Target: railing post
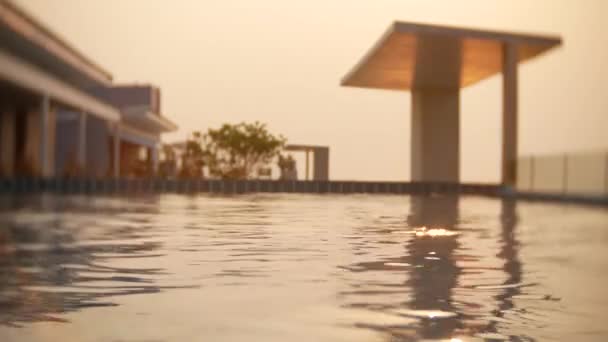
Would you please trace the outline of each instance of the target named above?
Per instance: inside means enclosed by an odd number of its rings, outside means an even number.
[[[530,156],[530,178],[529,183],[530,183],[529,187],[529,191],[533,191],[534,190],[535,180],[535,158],[534,156]]]
[[[568,155],[566,154],[564,154],[563,167],[563,194],[567,194],[568,192]]]
[[[608,195],[608,153],[606,153],[605,160],[605,167],[604,169],[605,177],[604,181],[605,185],[605,194]]]

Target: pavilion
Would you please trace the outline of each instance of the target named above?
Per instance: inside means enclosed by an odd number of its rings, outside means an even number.
[[[503,74],[502,105],[502,163],[501,184],[507,186],[515,186],[517,177],[518,129],[518,64],[532,59],[561,44],[560,37],[489,31],[401,22],[394,22],[382,37],[353,69],[343,78],[341,85],[346,86],[405,91],[412,91],[411,168],[412,181],[433,182],[459,182],[460,156],[460,89],[469,86],[499,73]]]
[[[309,154],[313,153],[313,171],[312,180],[319,181],[325,181],[329,180],[329,147],[325,146],[307,145],[292,144],[285,146],[285,151],[298,152],[305,152],[305,180],[310,180],[310,161]]]

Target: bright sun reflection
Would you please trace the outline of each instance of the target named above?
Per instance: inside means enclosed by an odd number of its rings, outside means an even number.
[[[441,228],[433,228],[429,229],[426,227],[420,227],[422,228],[417,228],[415,234],[417,237],[421,237],[426,236],[433,237],[452,236],[456,235],[456,232],[451,231]]]
[[[452,342],[464,342],[460,339],[456,338],[453,338],[449,341]]]

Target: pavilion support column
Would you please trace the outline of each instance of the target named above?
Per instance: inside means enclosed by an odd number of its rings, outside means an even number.
[[[120,152],[120,128],[118,124],[116,124],[114,128],[113,147],[113,177],[116,179],[120,178],[121,159]]]
[[[151,176],[155,176],[157,174],[159,161],[159,157],[158,146],[156,146],[148,148],[148,161],[151,168]]]
[[[79,116],[79,125],[78,148],[78,163],[81,175],[84,176],[88,173],[86,173],[87,168],[86,161],[87,155],[86,157],[87,143],[87,115],[85,112],[81,112]]]
[[[514,187],[517,183],[517,172],[518,140],[517,142],[518,132],[518,72],[517,68],[518,58],[518,54],[517,45],[510,43],[503,44],[503,114],[502,141],[502,163],[501,182],[503,186]]]
[[[313,149],[313,180],[317,180],[326,181],[329,179],[329,148],[325,147],[317,147]]]
[[[0,112],[0,140],[1,138],[0,147],[0,177],[10,178],[14,176],[15,162],[15,152],[16,124],[15,125],[16,116],[15,109],[11,108],[10,109],[6,109]]]
[[[306,181],[310,180],[309,177],[309,151],[310,150],[306,149],[306,159],[305,166],[306,170],[305,175],[306,178],[305,179]]]
[[[54,176],[55,139],[56,122],[55,121],[55,113],[51,106],[50,96],[44,95],[41,100],[40,113],[40,124],[39,159],[40,175],[44,178],[50,178]]]
[[[417,89],[412,91],[411,153],[411,181],[426,182],[459,182],[460,160],[460,148],[459,89]]]

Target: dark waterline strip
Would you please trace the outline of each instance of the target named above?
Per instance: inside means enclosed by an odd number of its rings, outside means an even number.
[[[600,195],[583,195],[518,191],[499,185],[491,184],[424,182],[385,182],[363,181],[293,181],[271,180],[222,180],[132,179],[57,179],[18,178],[14,179],[0,179],[0,194],[24,194],[40,193],[75,194],[115,194],[124,195],[154,193],[176,193],[193,194],[200,193],[223,194],[268,193],[352,194],[379,194],[438,195],[461,194],[535,201],[573,203],[608,206],[608,196]]]

